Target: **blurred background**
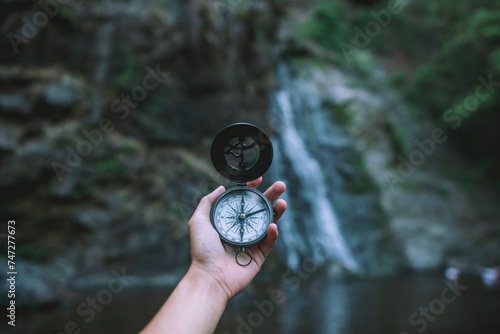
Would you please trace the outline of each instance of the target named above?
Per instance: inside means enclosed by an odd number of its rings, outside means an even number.
[[[499,277],[500,253],[500,156],[500,2],[493,0],[380,1],[368,0],[299,1],[227,0],[193,1],[153,0],[67,1],[2,0],[0,14],[0,201],[2,261],[7,262],[7,220],[16,219],[16,328],[7,325],[5,316],[0,324],[1,332],[35,333],[137,333],[151,318],[186,271],[190,261],[187,222],[201,198],[220,184],[232,186],[218,176],[209,159],[211,141],[224,126],[239,120],[258,124],[272,136],[275,153],[272,168],[264,177],[263,189],[279,178],[287,183],[288,210],[280,223],[280,237],[276,249],[253,284],[230,303],[215,333],[498,333],[500,306]],[[6,269],[1,271],[3,310],[7,305]]]

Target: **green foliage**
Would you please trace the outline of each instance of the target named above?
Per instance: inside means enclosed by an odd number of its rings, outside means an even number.
[[[386,27],[380,26],[380,33],[370,37],[369,43],[353,55],[351,60],[361,72],[369,72],[375,63],[366,59],[353,59],[360,53],[372,54],[391,60],[390,67],[393,72],[390,78],[391,85],[398,88],[413,105],[412,109],[417,115],[430,116],[444,128],[449,130],[451,124],[446,122],[443,117],[445,111],[457,104],[463,103],[466,97],[474,96],[479,82],[478,77],[488,78],[491,74],[495,82],[500,82],[500,2],[495,0],[460,1],[450,0],[439,1],[412,1],[398,14],[391,15],[390,22]],[[343,42],[354,46],[354,27],[365,32],[368,23],[377,21],[372,13],[387,10],[387,2],[380,2],[376,7],[348,5],[348,1],[341,1],[336,4],[320,3],[313,11],[303,30],[302,37],[314,42],[323,47],[340,53],[339,43]],[[498,129],[500,122],[500,88],[495,87],[495,91],[487,99],[480,101],[479,107],[468,117],[464,117],[459,127],[450,132],[451,139],[468,160],[481,161],[491,156],[500,144]],[[408,150],[404,135],[395,123],[387,122],[387,130],[391,137],[395,153],[403,153]],[[497,155],[487,169],[476,176],[490,175],[490,178],[498,178],[496,171],[500,165],[500,159]]]
[[[449,197],[450,193],[450,191],[444,185],[440,184],[436,186],[436,193],[443,198],[445,198]]]
[[[351,122],[352,118],[352,114],[350,111],[349,105],[347,104],[341,105],[337,105],[330,103],[326,103],[322,106],[329,111],[332,119],[334,123],[338,122],[342,124],[347,124]]]
[[[389,80],[391,86],[397,88],[405,85],[406,83],[406,74],[404,71],[400,70],[396,70],[392,73],[391,74]]]
[[[350,182],[348,184],[348,190],[353,193],[358,194],[362,194],[372,192],[376,192],[380,190],[379,188],[373,181],[366,177],[362,178],[356,178]]]
[[[78,142],[78,138],[75,133],[64,133],[64,134],[58,137],[54,140],[54,145],[57,147],[63,148],[67,146],[74,147]]]
[[[301,41],[311,40],[326,49],[333,50],[337,50],[340,43],[346,41],[349,35],[349,28],[345,21],[347,7],[345,3],[341,1],[336,1],[334,2],[322,2],[314,7],[311,17],[303,26],[299,37]]]
[[[402,129],[393,121],[389,119],[386,122],[385,127],[391,141],[392,148],[397,155],[405,155],[409,150],[410,145],[406,139],[406,137]]]
[[[359,154],[354,154],[345,160],[355,173],[353,178],[347,182],[347,189],[351,192],[355,194],[363,194],[373,192],[377,192],[381,190],[376,183],[367,175],[366,170],[364,163],[361,158]]]
[[[26,243],[20,243],[16,244],[16,248],[15,252],[16,254],[16,258],[20,258],[36,262],[45,262],[49,260],[53,255],[52,251],[51,251],[44,246],[36,243],[24,242]],[[2,247],[0,256],[7,256],[8,254],[7,247]]]
[[[99,161],[85,161],[84,163],[86,176],[84,177],[75,190],[76,193],[74,197],[86,198],[91,197],[98,191],[98,187],[114,181],[130,179],[129,169],[117,160],[112,158],[107,158]]]
[[[96,171],[103,174],[115,175],[119,177],[121,177],[125,175],[127,170],[121,163],[113,159],[106,159],[96,163],[95,166]]]
[[[478,188],[478,184],[482,181],[485,176],[488,176],[488,172],[494,165],[494,161],[491,159],[480,159],[473,165],[465,169],[450,167],[444,169],[443,174],[447,175],[454,180],[458,180],[460,187],[472,196],[478,196],[483,190],[480,188]],[[497,179],[496,187],[500,186]],[[490,178],[489,182],[496,182]]]
[[[123,71],[119,77],[115,79],[115,84],[119,87],[125,87],[135,80],[138,75],[136,60],[136,56],[132,47],[128,45],[123,48],[123,50],[125,53],[125,67]]]
[[[70,26],[75,27],[78,25],[79,18],[78,17],[74,10],[68,9],[67,7],[61,6],[60,13],[59,11],[58,17],[62,19],[70,25]]]
[[[68,195],[68,199],[75,201],[79,201],[92,198],[98,193],[98,189],[96,185],[88,178],[83,178],[79,183]]]
[[[132,154],[139,152],[140,148],[136,141],[129,139],[125,139],[123,142],[123,150],[125,153]]]
[[[446,1],[434,2],[432,6],[421,2],[416,6],[422,12],[434,16],[433,25],[420,27],[421,33],[433,34],[435,43],[422,43],[421,47],[428,55],[427,59],[420,61],[420,65],[410,78],[405,94],[413,103],[445,126],[450,127],[443,120],[443,115],[446,110],[454,105],[463,103],[464,98],[475,95],[476,87],[481,83],[478,79],[479,75],[486,78],[491,74],[496,82],[500,81],[500,1],[480,0],[478,1]],[[480,101],[479,107],[451,135],[458,148],[471,160],[476,161],[478,166],[500,143],[500,137],[496,135],[498,129],[491,124],[499,124],[500,95],[496,92],[490,95],[486,100]],[[467,180],[475,180],[470,183],[470,187],[486,174],[497,175],[496,170],[500,162],[498,160],[487,169],[473,177],[466,177]]]

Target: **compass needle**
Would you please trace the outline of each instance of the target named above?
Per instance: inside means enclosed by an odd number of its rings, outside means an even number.
[[[243,242],[244,230],[243,222],[240,221],[240,241]]]
[[[249,217],[265,211],[266,211],[266,209],[263,209],[247,214],[246,217]]]

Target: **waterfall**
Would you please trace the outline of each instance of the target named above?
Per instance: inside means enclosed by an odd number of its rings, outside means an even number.
[[[286,249],[288,266],[292,268],[298,268],[301,256],[313,256],[316,262],[335,261],[349,271],[357,273],[360,269],[340,231],[339,221],[329,196],[324,170],[311,148],[311,142],[306,141],[308,128],[302,125],[308,123],[306,119],[310,120],[319,132],[313,135],[321,141],[325,141],[324,123],[328,121],[320,113],[320,102],[313,92],[307,90],[307,87],[293,88],[286,65],[278,65],[278,80],[279,86],[272,99],[272,127],[276,130],[274,172],[292,185],[284,198],[289,204],[286,218],[281,223],[280,230]],[[304,118],[304,113],[315,113],[308,115]]]

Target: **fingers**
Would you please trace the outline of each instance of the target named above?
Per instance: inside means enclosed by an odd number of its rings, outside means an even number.
[[[287,202],[281,199],[276,202],[274,206],[274,212],[276,212],[273,223],[269,225],[268,230],[268,234],[266,238],[259,246],[260,249],[264,257],[263,260],[265,260],[275,245],[278,237],[278,228],[276,224],[281,217],[285,211],[287,207]]]
[[[286,186],[284,182],[278,181],[269,188],[264,194],[269,200],[272,203],[277,200],[279,196],[285,192],[286,188]]]
[[[258,188],[258,187],[262,182],[263,178],[261,177],[253,181],[247,183],[247,187],[253,188],[254,189]]]
[[[268,234],[265,240],[260,243],[259,247],[264,257],[263,261],[268,256],[275,245],[278,237],[278,230],[277,225],[273,223],[269,225],[268,230]]]
[[[215,201],[225,190],[226,189],[222,185],[211,193],[202,198],[194,214],[195,215],[200,215],[204,216],[209,217],[211,208],[212,205]]]
[[[274,206],[273,210],[276,214],[274,218],[273,222],[275,225],[284,213],[287,207],[287,204],[285,200],[281,199],[279,200],[278,200]]]

